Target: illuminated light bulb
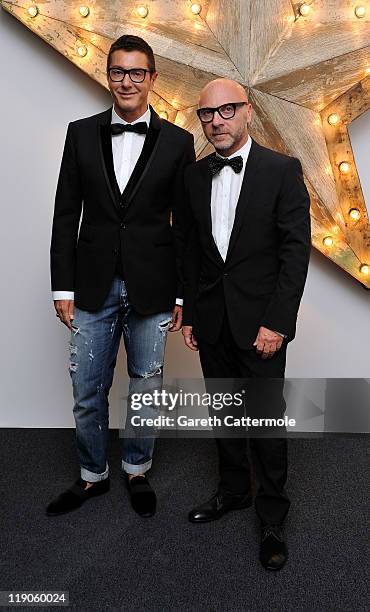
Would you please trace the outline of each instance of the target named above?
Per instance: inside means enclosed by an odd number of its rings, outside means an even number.
[[[363,18],[366,14],[366,10],[365,6],[361,5],[359,5],[355,7],[354,11],[357,18]]]
[[[83,17],[87,17],[89,15],[90,11],[89,7],[85,6],[80,6],[79,11],[80,15]]]
[[[339,119],[339,116],[335,113],[333,113],[328,116],[327,120],[330,125],[334,126],[338,123]]]
[[[360,272],[365,275],[368,275],[370,271],[370,266],[367,264],[361,264],[360,268]]]
[[[299,12],[301,16],[305,16],[308,15],[311,9],[311,8],[308,4],[304,3],[299,7]]]
[[[195,15],[199,15],[202,9],[202,8],[201,4],[197,3],[192,3],[191,8],[191,12]]]
[[[38,7],[34,5],[35,6],[30,6],[27,11],[30,16],[31,17],[33,18],[37,16],[39,12],[39,11]]]
[[[350,164],[346,161],[342,161],[339,165],[339,171],[344,174],[348,173],[350,169]]]
[[[360,211],[356,208],[352,208],[351,210],[350,208],[349,214],[350,218],[355,221],[359,220],[361,215]]]
[[[85,57],[87,55],[88,51],[87,47],[84,45],[82,45],[78,47],[77,52],[80,57]]]
[[[332,237],[330,236],[325,236],[323,240],[323,244],[328,247],[330,247],[332,246],[334,242]]]
[[[142,18],[146,18],[149,12],[148,8],[146,6],[142,5],[140,5],[137,9],[137,14]]]
[[[167,111],[163,110],[159,112],[159,114],[160,118],[168,120],[168,115]]]

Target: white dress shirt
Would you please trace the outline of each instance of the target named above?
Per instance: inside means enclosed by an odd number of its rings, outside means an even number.
[[[127,184],[142,151],[146,135],[133,132],[124,132],[121,134],[112,136],[112,147],[114,167],[117,182],[121,192],[123,192]],[[74,292],[68,291],[52,291],[53,300],[74,299]],[[151,115],[149,105],[144,114],[132,122],[132,124],[145,121],[149,127]],[[120,123],[125,124],[130,123],[119,117],[113,105],[111,123]],[[183,300],[177,297],[176,304],[182,305]]]
[[[112,146],[115,174],[121,193],[125,188],[142,151],[146,135],[133,132],[122,132],[124,133],[112,137]],[[139,118],[132,122],[132,124],[145,121],[149,127],[151,113],[148,107],[145,113]],[[112,115],[112,123],[118,123],[127,124],[128,122],[123,119],[118,115],[113,106]]]
[[[212,232],[215,242],[222,257],[225,261],[227,253],[230,237],[234,222],[236,208],[244,176],[246,164],[253,139],[248,134],[248,140],[239,150],[231,155],[228,159],[239,156],[243,157],[243,167],[240,173],[236,173],[230,166],[226,166],[217,174],[212,178],[211,204]],[[222,156],[217,153],[218,157],[224,157]]]
[[[226,258],[231,234],[234,222],[236,209],[244,176],[246,165],[252,142],[252,138],[248,135],[247,142],[238,150],[228,157],[228,159],[239,156],[243,157],[243,167],[240,173],[236,173],[230,166],[223,167],[220,172],[213,176],[212,180],[211,199],[212,234],[218,249],[224,262]],[[275,332],[283,336],[280,332]],[[219,153],[215,154],[222,157]]]

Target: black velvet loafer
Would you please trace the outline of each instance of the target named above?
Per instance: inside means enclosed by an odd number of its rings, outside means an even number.
[[[87,499],[104,494],[109,491],[110,485],[110,479],[109,478],[96,482],[89,488],[85,490],[86,481],[80,478],[70,487],[62,493],[47,506],[46,513],[49,516],[54,516],[67,513],[80,507]]]
[[[261,531],[260,560],[264,568],[270,570],[280,570],[284,565],[288,557],[288,550],[283,538],[282,529],[280,525],[263,525]]]
[[[189,521],[195,523],[203,523],[216,520],[222,517],[226,513],[230,511],[244,509],[251,506],[253,500],[251,494],[243,494],[239,495],[217,492],[211,499],[190,511],[188,517]]]
[[[151,486],[146,475],[140,476],[134,476],[130,480],[126,474],[126,483],[129,491],[132,507],[140,516],[145,518],[153,516],[156,510],[156,496],[155,492]]]

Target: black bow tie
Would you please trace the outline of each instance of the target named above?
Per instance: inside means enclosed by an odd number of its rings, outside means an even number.
[[[139,122],[134,124],[129,124],[115,123],[111,124],[111,135],[118,135],[124,132],[134,132],[140,134],[146,134],[148,130],[147,122]]]
[[[209,157],[209,166],[213,177],[222,170],[221,169],[226,166],[231,166],[235,173],[240,173],[243,167],[243,160],[242,156],[238,156],[231,158],[224,158],[219,156]]]

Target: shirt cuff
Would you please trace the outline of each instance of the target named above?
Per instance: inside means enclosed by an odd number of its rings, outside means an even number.
[[[176,305],[183,306],[183,299],[181,298],[176,298]]]
[[[68,291],[53,291],[52,294],[52,299],[55,300],[74,300],[74,292]]]

